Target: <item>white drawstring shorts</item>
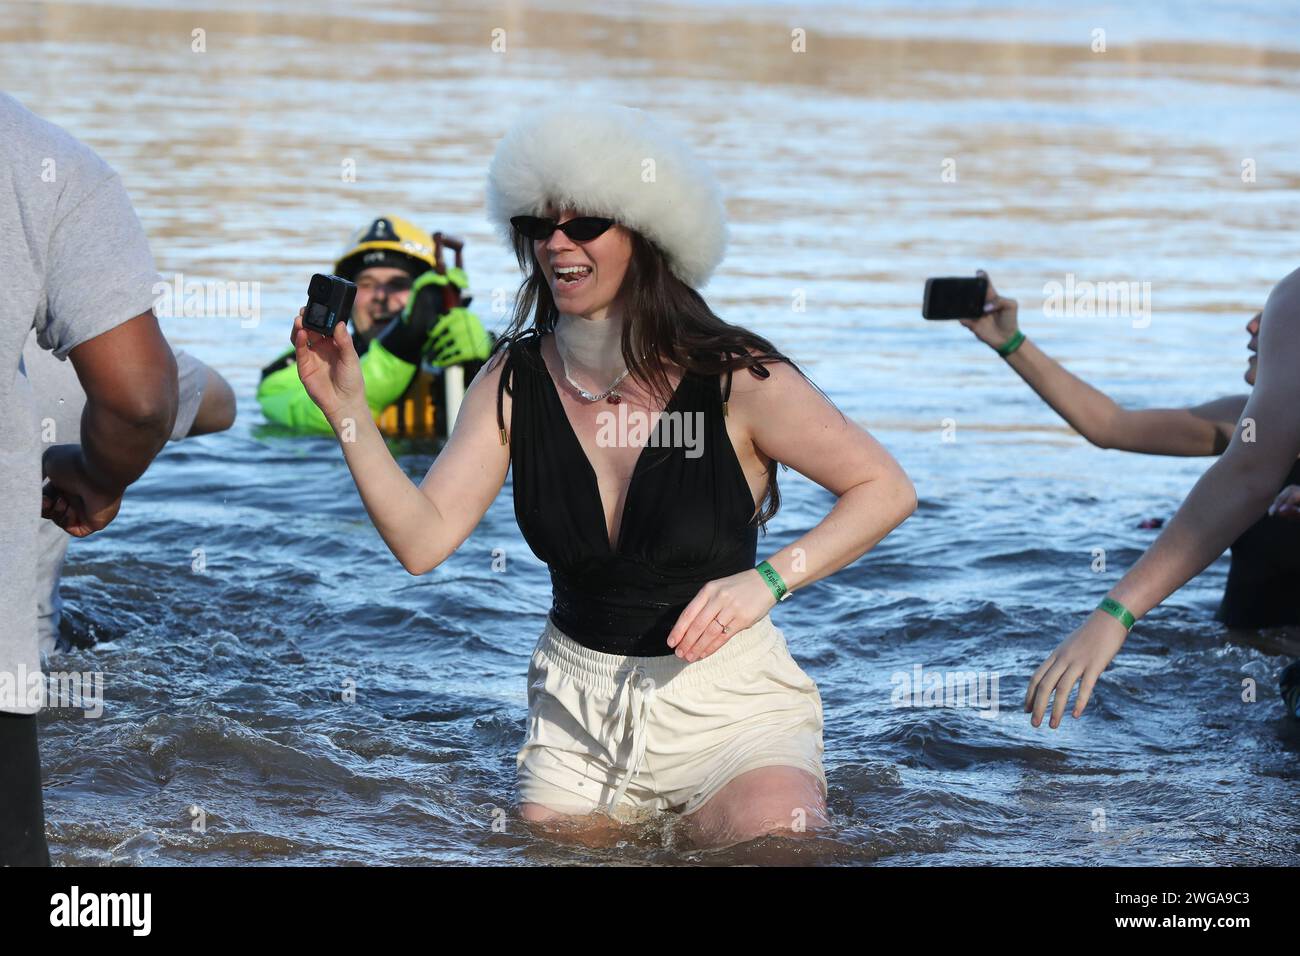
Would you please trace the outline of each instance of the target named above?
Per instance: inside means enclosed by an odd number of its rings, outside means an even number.
[[[588,649],[561,632],[549,618],[531,656],[529,672],[527,739],[517,755],[518,800],[568,814],[586,814],[601,809],[617,820],[632,821],[666,809],[690,815],[739,774],[764,766],[793,766],[818,777],[824,795],[827,787],[823,765],[823,711],[818,687],[790,656],[784,636],[768,616],[734,635],[711,655],[691,664],[674,655],[647,657],[608,654]]]

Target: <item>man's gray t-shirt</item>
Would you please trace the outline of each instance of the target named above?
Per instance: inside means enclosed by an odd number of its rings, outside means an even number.
[[[8,95],[0,93],[0,272],[5,286],[0,298],[0,489],[6,505],[0,521],[0,712],[33,713],[39,709],[30,696],[33,674],[39,674],[36,577],[39,536],[42,445],[30,387],[21,362],[24,343],[34,327],[41,345],[63,359],[73,348],[151,309],[160,281],[143,231],[117,174],[91,150],[60,128],[36,116]]]
[[[71,361],[57,359],[53,354],[40,348],[33,330],[24,345],[23,360],[33,393],[35,413],[42,443],[61,443],[79,440],[81,414],[85,406],[85,395]],[[40,651],[43,656],[53,653],[58,642],[62,604],[59,592],[60,578],[71,536],[52,521],[42,519],[38,524],[39,545],[36,570],[37,630]],[[178,370],[178,405],[171,440],[183,439],[192,427],[198,412],[207,375],[207,367],[182,349],[174,351]]]

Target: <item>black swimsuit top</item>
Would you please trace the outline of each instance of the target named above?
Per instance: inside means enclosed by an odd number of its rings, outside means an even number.
[[[1231,546],[1231,561],[1224,594],[1217,616],[1228,627],[1259,628],[1300,624],[1300,520],[1265,515],[1243,533]],[[1300,459],[1292,467],[1282,487],[1300,483]]]
[[[750,522],[757,507],[724,423],[724,405],[730,393],[730,372],[720,395],[718,381],[687,371],[638,458],[625,498],[616,548],[611,549],[597,478],[563,407],[557,388],[539,350],[543,333],[530,328],[508,345],[498,389],[498,425],[505,429],[502,392],[509,387],[512,403],[509,439],[515,515],[532,553],[549,566],[553,591],[550,619],[562,632],[588,648],[607,653],[643,656],[671,655],[665,639],[681,613],[706,582],[755,567],[758,524]]]

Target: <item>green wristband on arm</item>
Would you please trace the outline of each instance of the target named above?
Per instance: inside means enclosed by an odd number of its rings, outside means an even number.
[[[1025,340],[1026,336],[1018,328],[1014,335],[995,350],[1004,358],[1009,356],[1016,351]]]
[[[1114,617],[1124,625],[1127,631],[1131,629],[1136,622],[1135,616],[1121,603],[1111,598],[1107,597],[1098,605],[1098,609]]]
[[[765,560],[759,564],[756,568],[778,602],[785,600],[789,597],[791,592],[777,571]]]

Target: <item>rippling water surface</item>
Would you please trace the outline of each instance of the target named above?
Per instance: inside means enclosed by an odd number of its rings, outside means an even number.
[[[52,663],[106,674],[106,714],[96,721],[48,710],[41,720],[51,852],[60,864],[693,862],[1188,864],[1297,862],[1297,733],[1277,701],[1278,642],[1234,640],[1212,618],[1227,568],[1222,559],[1140,624],[1080,720],[1035,730],[1017,707],[1030,672],[1154,538],[1139,521],[1169,515],[1209,461],[1130,456],[1087,446],[961,327],[918,318],[923,278],[988,268],[1001,290],[1022,300],[1022,326],[1051,354],[1126,405],[1179,405],[1244,391],[1245,323],[1295,261],[1300,14],[1294,4],[1093,6],[912,4],[526,3],[351,4],[248,0],[186,8],[173,2],[0,4],[0,86],[91,144],[123,173],[165,276],[261,283],[261,322],[249,329],[236,317],[166,318],[168,337],[224,372],[240,396],[234,431],[172,445],[133,490],[110,532],[73,545],[63,585],[82,647]],[[310,274],[329,264],[347,233],[380,211],[463,235],[480,313],[497,329],[518,277],[482,215],[485,165],[515,110],[582,91],[653,109],[685,131],[718,171],[732,218],[732,248],[706,294],[719,313],[769,336],[904,463],[922,498],[917,514],[866,558],[781,605],[774,618],[823,694],[832,831],[792,847],[777,839],[705,854],[685,848],[672,825],[650,825],[620,848],[577,849],[534,835],[509,812],[526,711],[524,672],[549,601],[549,577],[517,533],[508,484],[470,540],[444,565],[418,580],[402,571],[369,523],[333,440],[290,437],[264,426],[253,396],[260,368],[280,350]],[[892,707],[893,676],[918,667],[999,674],[999,711]],[[1043,287],[1075,279],[1150,283],[1151,319],[1044,315]],[[759,550],[769,555],[820,520],[833,498],[791,470],[781,474],[785,505]],[[418,481],[432,460],[431,446],[395,445],[402,466]],[[793,29],[806,30],[807,53],[789,52]],[[1242,703],[1245,679],[1258,682],[1260,702]],[[507,572],[492,571],[492,551],[505,549]],[[192,806],[206,814],[206,834],[192,829]]]

